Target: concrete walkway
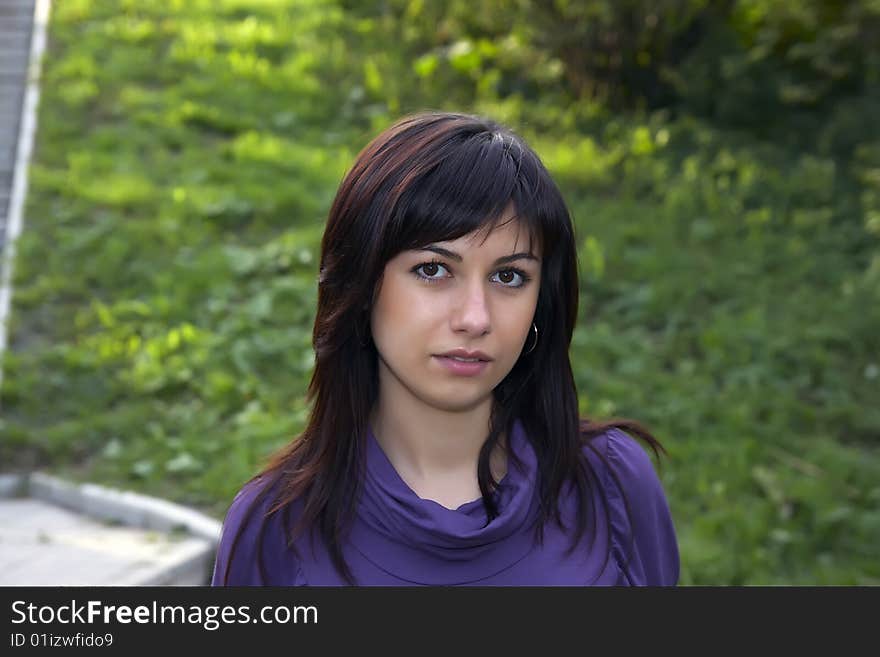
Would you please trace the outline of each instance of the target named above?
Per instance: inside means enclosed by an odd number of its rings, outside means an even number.
[[[40,473],[26,475],[0,474],[0,586],[111,586],[204,585],[209,583],[222,523],[199,512],[165,500],[128,491],[117,490],[94,484],[78,484]]]
[[[179,535],[133,527],[103,523],[91,517],[35,499],[0,499],[0,586],[126,586],[149,585],[200,585],[209,582],[214,546],[206,539],[190,535]]]

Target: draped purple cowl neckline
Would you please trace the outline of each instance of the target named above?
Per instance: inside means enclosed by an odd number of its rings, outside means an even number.
[[[488,522],[481,497],[453,509],[417,495],[400,477],[368,426],[366,433],[363,476],[350,531],[340,539],[345,562],[357,584],[382,586],[423,585],[674,585],[679,577],[679,558],[675,529],[662,485],[645,450],[623,431],[611,428],[584,446],[584,455],[595,474],[586,493],[590,496],[586,511],[594,521],[576,545],[570,540],[582,501],[572,486],[563,486],[557,503],[562,523],[546,522],[540,541],[535,541],[539,507],[536,454],[520,420],[516,420],[510,429],[508,471],[492,495],[499,515]],[[289,543],[288,529],[302,511],[303,500],[295,500],[281,513],[268,513],[276,492],[260,477],[245,484],[232,502],[224,523],[211,583],[231,585],[283,585],[340,586],[346,583],[325,542],[312,531],[297,539],[295,549]]]
[[[535,494],[536,458],[533,449],[526,439],[522,423],[516,419],[508,440],[509,449],[518,456],[522,463],[509,459],[508,471],[493,494],[499,514],[487,525],[487,516],[481,497],[450,510],[435,501],[421,498],[403,481],[380,446],[372,430],[368,427],[366,469],[363,494],[358,509],[360,523],[356,523],[352,533],[353,543],[362,555],[380,569],[410,582],[426,584],[462,584],[500,572],[521,559],[533,548],[533,529],[538,513],[538,501]]]

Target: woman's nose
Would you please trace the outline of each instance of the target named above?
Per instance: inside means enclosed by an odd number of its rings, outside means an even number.
[[[491,315],[487,292],[480,281],[464,287],[460,296],[452,302],[457,305],[453,310],[453,330],[465,330],[470,333],[481,334],[488,333],[491,329]]]

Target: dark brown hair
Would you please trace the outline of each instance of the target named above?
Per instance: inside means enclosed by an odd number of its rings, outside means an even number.
[[[489,522],[498,514],[490,493],[496,483],[490,474],[489,457],[501,435],[510,432],[518,417],[537,456],[540,509],[536,540],[543,541],[543,527],[552,517],[562,526],[557,501],[564,483],[572,482],[581,501],[571,549],[597,518],[590,493],[593,486],[601,487],[584,451],[592,439],[614,426],[644,439],[657,455],[662,446],[638,421],[616,418],[600,422],[579,418],[576,389],[568,352],[578,312],[578,273],[574,228],[563,197],[537,155],[514,132],[492,121],[464,114],[427,112],[403,118],[377,136],[363,149],[342,182],[329,213],[321,247],[317,310],[313,333],[315,364],[307,395],[312,408],[305,431],[274,455],[259,475],[267,481],[249,513],[273,490],[268,517],[301,499],[304,508],[288,538],[288,548],[305,528],[316,529],[326,544],[336,567],[348,583],[356,583],[341,552],[346,529],[353,519],[363,471],[363,452],[369,415],[378,397],[377,351],[369,338],[370,314],[386,263],[399,252],[493,228],[511,202],[533,241],[538,239],[543,251],[541,285],[534,320],[541,336],[533,350],[522,355],[495,391],[489,432],[478,459],[478,480]],[[227,580],[229,565],[242,530],[235,536],[223,581]],[[265,582],[261,545],[256,545],[260,572]]]

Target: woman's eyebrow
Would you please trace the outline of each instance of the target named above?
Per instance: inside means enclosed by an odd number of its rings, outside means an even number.
[[[463,260],[462,256],[450,250],[434,245],[429,245],[415,250],[418,251],[430,251],[449,258],[458,262]],[[520,252],[499,258],[495,261],[494,266],[521,259],[526,259],[538,262],[540,260],[531,253]]]

